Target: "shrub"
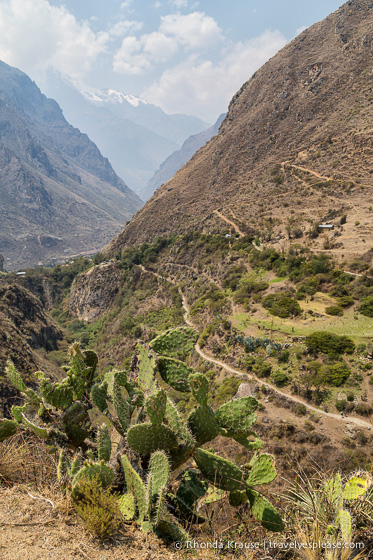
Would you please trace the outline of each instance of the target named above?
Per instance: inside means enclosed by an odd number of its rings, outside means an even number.
[[[337,400],[335,404],[336,407],[339,412],[341,412],[345,410],[347,405],[347,401],[345,400]]]
[[[358,308],[359,312],[364,315],[368,317],[373,317],[373,296],[369,296],[362,299],[359,307]]]
[[[220,386],[216,394],[216,402],[219,404],[223,403],[232,398],[237,392],[238,388],[242,381],[236,377],[230,377],[225,379]]]
[[[296,403],[294,406],[293,410],[296,415],[299,416],[305,416],[307,412],[307,409],[305,405],[301,403]]]
[[[281,387],[285,386],[288,383],[289,379],[286,373],[279,370],[275,372],[274,372],[272,376],[272,378],[276,386]]]
[[[343,296],[338,299],[338,305],[341,307],[346,308],[352,306],[354,303],[354,298],[353,298],[350,296]]]
[[[355,408],[355,410],[358,414],[366,416],[369,416],[373,413],[373,409],[372,405],[365,403],[359,403]]]
[[[269,363],[263,362],[259,362],[252,368],[254,373],[257,377],[263,378],[261,377],[268,377],[271,375],[272,367]]]
[[[320,352],[327,354],[352,354],[355,349],[355,345],[351,338],[344,335],[340,336],[329,332],[315,331],[305,338],[308,351],[313,354]]]
[[[343,308],[339,306],[335,305],[331,306],[327,306],[325,310],[328,315],[335,316],[342,316],[343,314]]]
[[[285,350],[280,351],[278,355],[278,362],[281,363],[288,363],[289,359],[289,350],[285,349]]]
[[[344,362],[340,362],[330,366],[324,366],[321,371],[322,376],[327,384],[332,385],[338,387],[344,384],[350,375],[350,370]]]
[[[112,493],[110,488],[103,488],[98,477],[82,479],[79,486],[79,490],[84,497],[75,503],[75,508],[77,513],[83,520],[86,530],[101,539],[104,539],[113,536],[118,530],[121,523],[121,518],[118,503],[118,495]]]
[[[283,318],[300,315],[302,311],[297,301],[284,292],[279,292],[275,294],[270,294],[265,297],[262,302],[263,307],[265,307],[273,315]]]

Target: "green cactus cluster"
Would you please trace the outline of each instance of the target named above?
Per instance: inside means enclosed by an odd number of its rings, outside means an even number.
[[[152,349],[159,355],[169,357],[180,359],[184,359],[193,349],[198,337],[198,333],[193,328],[187,327],[178,327],[180,328],[170,329],[153,339],[150,344]]]
[[[91,351],[82,352],[76,343],[69,350],[69,365],[65,367],[66,377],[53,384],[41,371],[36,374],[40,390],[28,389],[12,364],[8,363],[7,376],[23,395],[26,404],[12,408],[14,420],[0,421],[0,440],[13,435],[19,424],[60,448],[57,474],[61,484],[70,489],[74,500],[79,501],[82,497],[85,479],[96,480],[105,488],[123,488],[118,504],[124,520],[135,520],[145,531],[155,530],[171,538],[183,539],[187,535],[178,521],[200,523],[206,520],[197,510],[212,485],[218,491],[228,492],[230,504],[237,507],[244,504],[251,506],[252,513],[263,526],[275,531],[282,530],[282,520],[275,507],[254,488],[271,482],[276,476],[273,457],[267,454],[255,455],[249,464],[242,467],[201,447],[219,435],[234,439],[249,449],[259,449],[261,442],[252,429],[256,416],[257,401],[250,397],[233,400],[214,411],[209,404],[209,382],[204,375],[196,372],[181,361],[194,347],[197,337],[197,332],[187,327],[170,330],[154,339],[149,348],[138,343],[136,359],[130,372],[114,370],[99,376],[97,369],[97,356]],[[183,417],[167,392],[167,387],[192,394],[197,403],[187,417]],[[193,459],[196,466],[180,473]],[[176,492],[169,491],[171,481],[178,488]],[[177,518],[170,514],[171,505]],[[112,440],[118,445],[112,450]],[[113,430],[119,432],[113,439]],[[159,387],[159,375],[163,388]]]

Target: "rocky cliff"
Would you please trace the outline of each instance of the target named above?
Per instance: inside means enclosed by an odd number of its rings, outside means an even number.
[[[4,255],[6,268],[11,269],[47,263],[82,252],[97,252],[108,241],[141,206],[141,201],[114,172],[108,160],[101,155],[97,147],[87,136],[68,124],[56,102],[46,98],[35,84],[24,73],[0,62],[0,251]]]

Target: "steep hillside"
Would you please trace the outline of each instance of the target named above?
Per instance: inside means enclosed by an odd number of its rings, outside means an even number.
[[[49,352],[57,350],[59,342],[63,340],[63,333],[61,329],[45,311],[39,299],[28,290],[19,284],[1,280],[0,285],[0,385],[1,403],[0,416],[13,404],[17,393],[6,378],[4,371],[5,364],[8,359],[12,360],[28,383],[32,384],[36,381],[31,374],[39,368],[46,366],[53,373],[57,367],[50,363],[40,351]]]
[[[43,263],[81,252],[95,252],[114,235],[141,205],[141,201],[114,172],[108,160],[102,156],[97,147],[87,136],[68,124],[56,102],[45,97],[38,88],[25,74],[0,62],[0,213],[1,217],[0,236],[1,251],[5,258],[6,270]]]
[[[214,136],[218,133],[219,128],[226,114],[221,114],[214,125],[203,131],[198,134],[193,135],[187,138],[180,149],[174,152],[166,159],[148,182],[146,188],[141,190],[139,194],[143,200],[148,200],[161,185],[173,177],[178,170],[203,146]]]
[[[172,180],[163,186],[109,246],[108,253],[121,251],[126,245],[152,240],[157,236],[196,229],[208,232],[219,232],[227,225],[214,210],[220,210],[222,214],[238,221],[242,230],[254,229],[259,239],[284,248],[292,236],[307,242],[317,249],[330,248],[341,255],[352,256],[365,250],[371,233],[370,218],[373,201],[372,158],[372,27],[373,5],[370,0],[350,0],[332,15],[302,33],[260,69],[234,96],[218,135],[183,167]],[[317,223],[333,220],[335,225],[342,219],[344,224],[335,240],[334,233],[312,241],[304,233],[317,231]]]

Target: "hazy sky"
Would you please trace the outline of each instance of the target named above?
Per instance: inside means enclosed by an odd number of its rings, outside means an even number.
[[[24,70],[42,89],[44,72],[51,66],[93,87],[117,89],[143,98],[162,107],[165,111],[192,114],[212,122],[226,109],[230,99],[251,74],[303,29],[322,19],[341,5],[343,0],[82,0],[0,0],[0,60]]]

